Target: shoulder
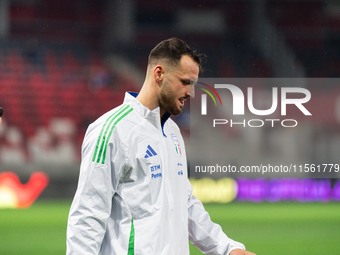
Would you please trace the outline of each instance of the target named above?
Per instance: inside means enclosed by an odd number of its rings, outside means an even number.
[[[113,151],[120,151],[121,148],[123,148],[132,128],[133,124],[130,120],[136,119],[136,115],[135,117],[132,116],[134,111],[132,107],[128,104],[123,104],[105,113],[92,123],[89,126],[86,132],[83,142],[82,147],[82,151],[87,151],[95,154],[92,154],[99,158],[106,157],[108,148]]]
[[[104,127],[108,128],[116,126],[125,119],[127,119],[132,116],[131,115],[134,109],[128,104],[123,104],[105,113],[92,123],[91,123],[89,127],[93,129],[99,129]]]
[[[134,109],[128,104],[123,104],[107,112],[102,115],[92,123],[89,125],[84,138],[91,138],[96,139],[99,137],[105,137],[106,140],[111,137],[115,132],[114,132],[117,127],[122,125],[126,127],[122,129],[128,130],[131,124],[131,120],[136,119],[136,116],[133,116]]]

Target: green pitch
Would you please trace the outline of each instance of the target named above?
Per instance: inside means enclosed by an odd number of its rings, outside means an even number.
[[[292,203],[258,204],[246,203],[234,203],[225,205],[205,205],[214,221],[219,223],[229,236],[245,243],[248,249],[258,254],[281,255],[300,255],[339,254],[340,226],[340,203],[308,203],[304,204]],[[0,254],[9,255],[60,255],[65,253],[66,223],[70,202],[39,201],[29,209],[21,210],[0,209]],[[191,246],[191,255],[197,255],[202,254],[195,248]]]

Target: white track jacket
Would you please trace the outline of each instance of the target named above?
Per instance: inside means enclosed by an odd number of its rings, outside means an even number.
[[[133,94],[126,93],[124,103],[120,106],[106,113],[89,126],[82,145],[82,159],[78,187],[70,210],[67,231],[67,255],[74,255],[189,255],[188,237],[204,254],[228,254],[232,250],[238,248],[244,249],[243,245],[228,238],[222,231],[219,225],[213,223],[201,203],[192,195],[191,186],[187,177],[187,164],[184,143],[178,127],[167,115],[161,122],[159,108],[151,111],[139,103]]]

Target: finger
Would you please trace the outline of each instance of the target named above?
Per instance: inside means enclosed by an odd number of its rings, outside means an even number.
[[[231,253],[231,255],[256,255],[256,254],[249,251],[242,250],[240,249],[235,249],[237,250],[233,250]]]

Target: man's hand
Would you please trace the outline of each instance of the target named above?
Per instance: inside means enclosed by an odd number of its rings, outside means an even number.
[[[240,249],[234,249],[236,250],[232,250],[230,254],[231,255],[256,255],[256,254],[251,252]]]

